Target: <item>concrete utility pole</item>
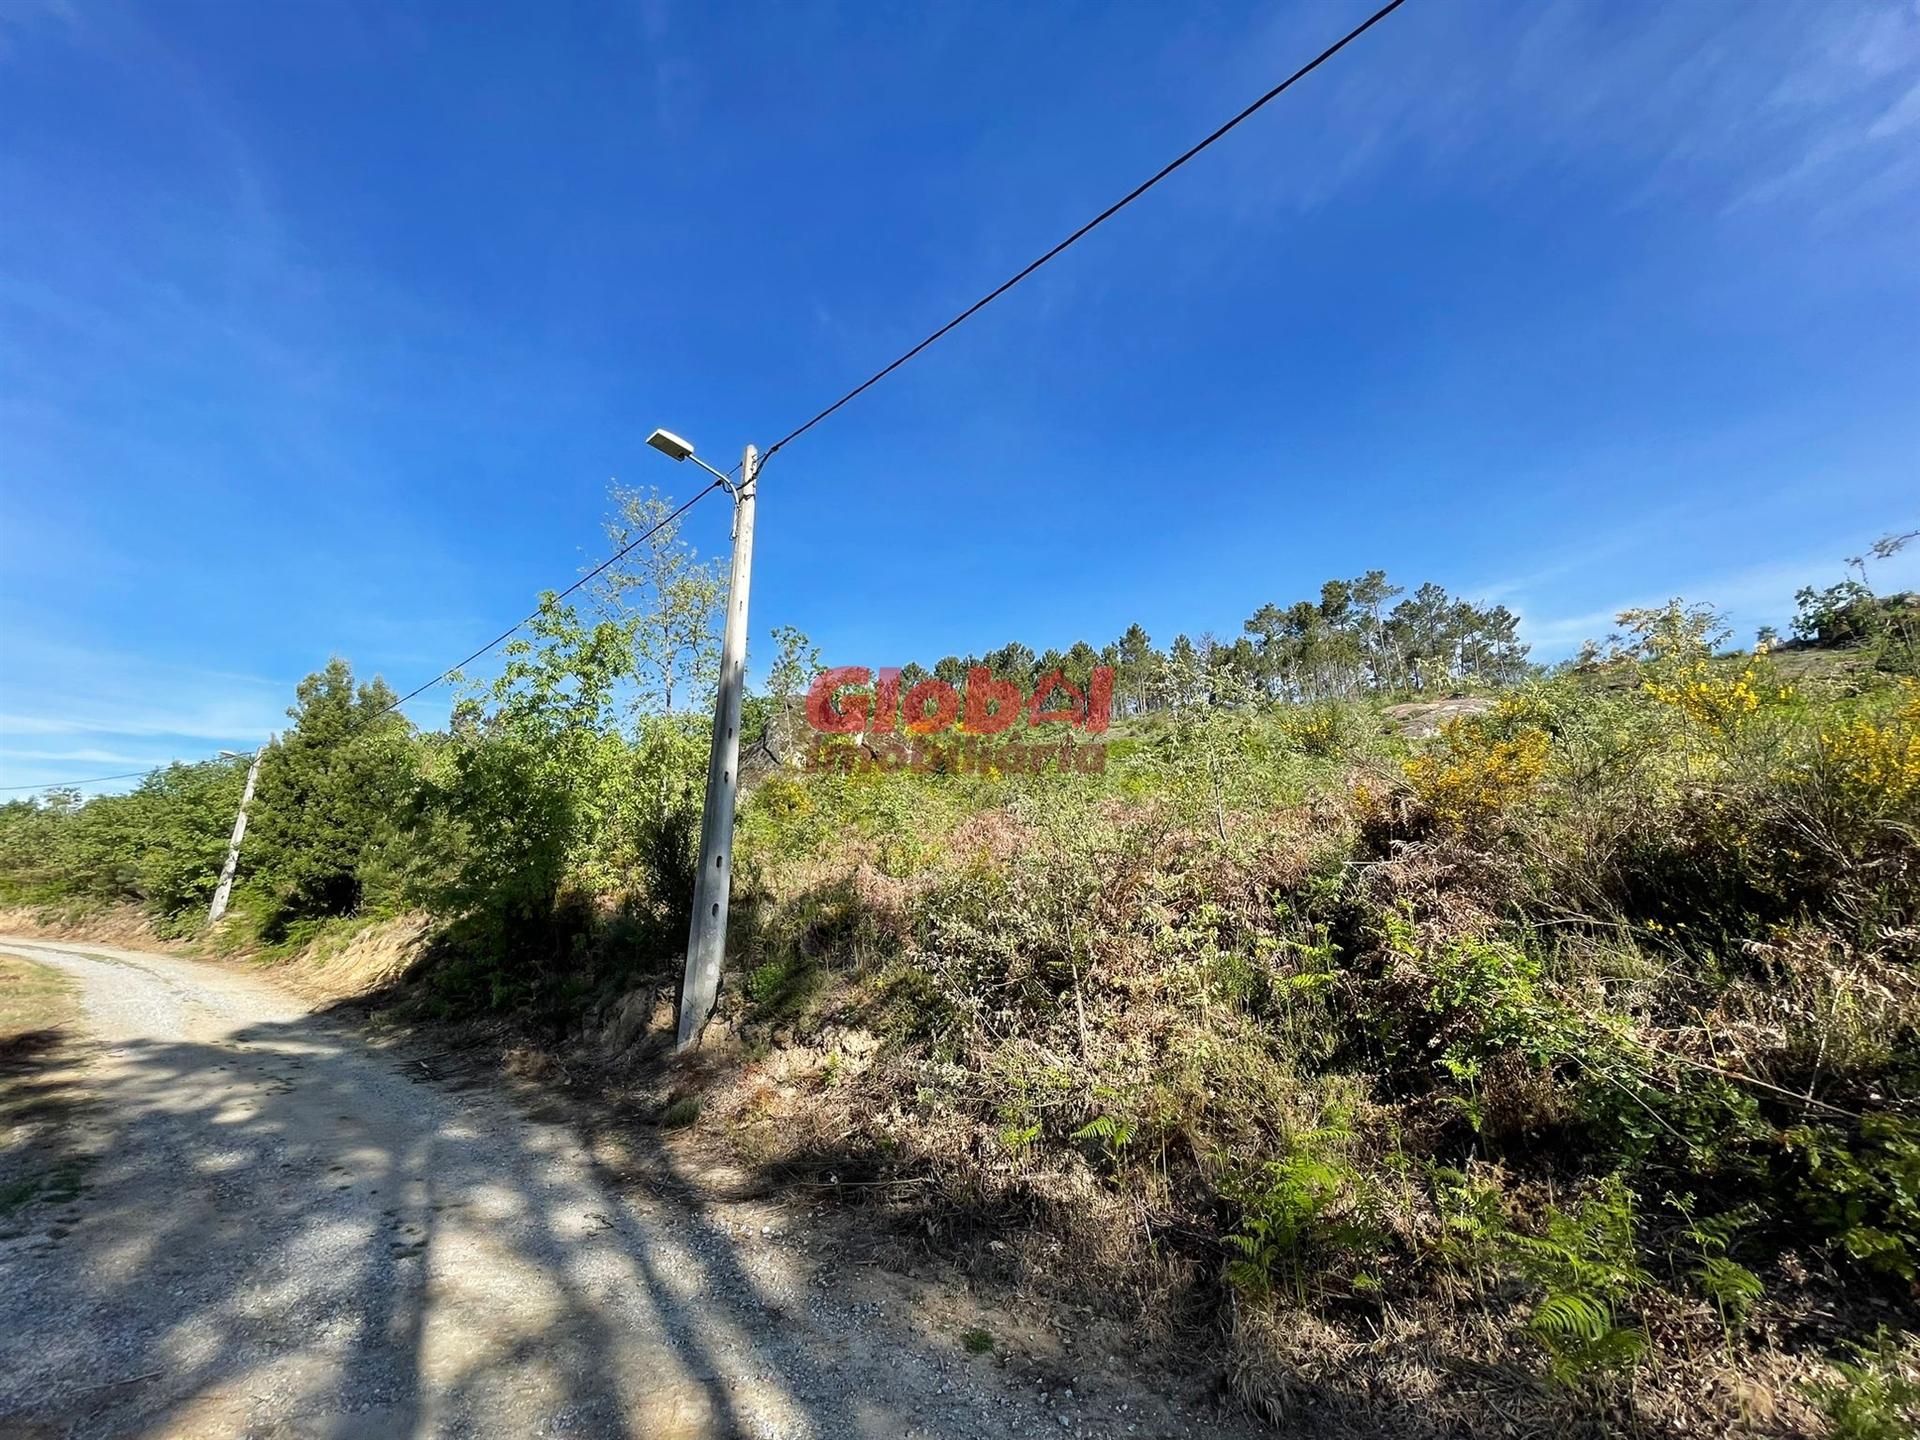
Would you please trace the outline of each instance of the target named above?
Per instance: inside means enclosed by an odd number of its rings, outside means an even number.
[[[237,864],[247,824],[247,811],[253,795],[266,746],[262,746],[253,753],[236,819],[219,879],[209,910],[208,923],[212,925],[219,920],[227,908],[237,869]]]
[[[721,662],[702,825],[700,859],[678,1017],[677,1050],[685,1050],[696,1042],[715,1005],[727,929],[733,837],[738,784],[739,730],[743,690],[756,492],[758,453],[750,444],[745,450],[738,483],[728,485],[734,499],[733,546]]]

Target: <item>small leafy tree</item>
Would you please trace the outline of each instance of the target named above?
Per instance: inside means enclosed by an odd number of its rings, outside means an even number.
[[[506,667],[492,684],[470,688],[462,703],[466,722],[439,758],[419,800],[418,811],[426,822],[425,863],[416,868],[416,892],[438,912],[473,919],[498,944],[534,936],[553,913],[562,886],[602,808],[605,782],[622,746],[611,714],[616,684],[632,672],[631,626],[604,621],[589,626],[548,591],[526,632],[505,646]]]
[[[1863,643],[1877,634],[1879,615],[1872,592],[1860,581],[1847,579],[1826,588],[1802,587],[1795,594],[1797,609],[1792,625],[1795,637],[1802,642],[1821,646],[1840,646]]]
[[[9,902],[53,899],[70,892],[72,877],[61,852],[70,813],[80,804],[77,790],[55,788],[39,798],[10,800],[0,805],[0,898]]]
[[[356,685],[348,662],[338,657],[300,683],[288,714],[293,724],[263,760],[247,844],[257,870],[256,887],[266,892],[275,911],[271,926],[305,918],[356,913],[361,907],[377,871],[384,891],[399,845],[398,819],[415,779],[411,724],[392,708],[396,697],[380,678]]]
[[[802,694],[821,669],[820,652],[804,632],[790,624],[773,627],[770,636],[776,647],[775,657],[768,670],[767,689],[770,696],[785,707]]]
[[[671,715],[678,707],[699,709],[718,681],[720,642],[719,626],[724,584],[719,561],[703,561],[681,534],[681,521],[669,519],[676,507],[671,499],[650,487],[643,490],[615,485],[609,492],[617,509],[604,525],[608,540],[619,550],[647,534],[628,556],[605,572],[595,589],[606,615],[623,628],[632,652],[631,677],[638,687],[640,703]]]
[[[1624,610],[1615,618],[1620,630],[1608,638],[1608,659],[1631,659],[1651,662],[1657,665],[1687,665],[1708,658],[1732,635],[1723,615],[1711,605],[1689,603],[1677,596],[1662,606]]]
[[[782,747],[792,741],[793,716],[801,696],[821,669],[820,651],[799,628],[781,624],[770,631],[776,653],[766,675],[766,693],[744,697],[742,721],[744,737],[772,744],[776,754],[784,754]],[[916,681],[912,672],[919,667],[905,667],[900,678],[902,695]]]
[[[658,957],[669,935],[684,933],[693,878],[706,734],[698,720],[668,715],[641,716],[633,740],[621,733],[617,712],[635,663],[632,631],[645,617],[589,622],[548,593],[524,635],[506,646],[503,673],[490,684],[469,687],[458,708],[460,722],[431,765],[415,809],[414,898],[448,921],[459,959],[439,972],[443,994],[460,1006],[565,1008],[598,984]],[[628,948],[606,946],[603,919],[617,912]]]

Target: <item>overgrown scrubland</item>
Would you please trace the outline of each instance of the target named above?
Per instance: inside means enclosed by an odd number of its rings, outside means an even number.
[[[381,919],[411,918],[405,947],[369,935],[342,968],[383,975],[403,952],[422,957],[389,999],[430,1021],[487,1017],[570,1057],[598,1052],[597,1086],[651,1097],[656,1117],[814,1194],[837,1188],[940,1252],[1003,1282],[1093,1305],[1220,1372],[1248,1405],[1286,1425],[1360,1434],[1908,1435],[1920,1404],[1920,704],[1912,597],[1874,597],[1861,582],[1802,592],[1798,650],[1726,653],[1712,613],[1679,605],[1623,616],[1624,632],[1549,677],[1527,666],[1506,618],[1447,604],[1436,586],[1384,615],[1385,581],[1374,572],[1285,611],[1266,606],[1236,646],[1115,642],[1122,703],[1101,771],[798,771],[769,751],[742,808],[720,1022],[692,1063],[671,1061],[661,1029],[685,944],[706,724],[633,701],[697,681],[701,663],[670,649],[706,600],[595,621],[548,602],[489,684],[467,686],[445,732],[420,733],[339,661],[301,685],[288,731],[266,756],[231,916],[203,929],[246,761],[169,767],[127,795],[0,806],[0,901],[65,905],[137,901],[163,930],[227,952],[341,951]],[[747,730],[777,735],[814,660],[790,630]],[[1478,703],[1429,736],[1392,704],[1460,693]],[[656,593],[685,588],[687,569],[669,554]]]
[[[735,946],[737,1039],[769,1079],[726,1087],[701,1121],[784,1174],[878,1187],[906,1219],[1018,1281],[1093,1296],[1152,1331],[1221,1337],[1235,1388],[1273,1418],[1366,1432],[1637,1427],[1644,1433],[1908,1433],[1916,1373],[1899,1337],[1912,1325],[1920,1245],[1920,989],[1920,688],[1910,679],[1840,671],[1788,681],[1767,654],[1712,660],[1701,625],[1677,609],[1648,618],[1612,662],[1520,688],[1426,743],[1404,741],[1367,705],[1178,713],[1116,741],[1103,776],[814,775],[768,781],[744,814],[737,873],[751,902]]]

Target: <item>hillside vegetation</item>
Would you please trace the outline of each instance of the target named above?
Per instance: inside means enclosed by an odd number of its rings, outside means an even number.
[[[755,799],[742,848],[758,905],[738,957],[745,1046],[817,1046],[806,1084],[733,1091],[732,1123],[771,1161],[818,1176],[932,1180],[901,1195],[916,1222],[1003,1246],[1008,1273],[1100,1290],[1145,1324],[1225,1329],[1237,1386],[1277,1418],[1443,1428],[1525,1413],[1706,1432],[1799,1430],[1821,1401],[1808,1359],[1881,1344],[1910,1321],[1920,1242],[1920,1116],[1914,1112],[1920,889],[1920,686],[1879,676],[1783,683],[1764,654],[1725,663],[1651,633],[1632,689],[1576,674],[1515,688],[1490,711],[1410,746],[1363,703],[1174,717],[1116,745],[1105,775],[989,780],[889,774],[769,782]]]
[[[786,1181],[842,1190],[988,1277],[1102,1308],[1160,1342],[1213,1356],[1239,1396],[1279,1422],[1360,1433],[1911,1434],[1920,1387],[1911,1341],[1920,1313],[1920,709],[1910,600],[1806,590],[1797,652],[1729,651],[1712,611],[1680,605],[1623,615],[1621,632],[1552,675],[1528,666],[1505,621],[1435,603],[1426,633],[1349,592],[1248,622],[1245,645],[1134,646],[1100,773],[773,772],[743,804],[722,1021],[694,1067],[662,1064],[663,1035],[615,1023],[633,1079],[678,1123]],[[499,1014],[548,1037],[597,1033],[670,985],[681,960],[705,745],[701,722],[628,702],[649,689],[629,615],[590,621],[550,604],[494,685],[472,690],[446,733],[418,735],[338,661],[302,686],[292,728],[265,763],[235,921],[208,943],[285,946],[386,913],[425,912],[436,935],[402,999],[428,1015]],[[130,796],[17,804],[0,809],[0,869],[12,900],[138,899],[183,934],[197,927],[240,787],[236,766],[167,770]],[[1419,739],[1384,713],[1393,702],[1464,692],[1491,702]],[[815,661],[788,631],[755,724],[778,724]]]

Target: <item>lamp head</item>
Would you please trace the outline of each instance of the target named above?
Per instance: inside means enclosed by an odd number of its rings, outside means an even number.
[[[684,461],[693,455],[694,447],[689,441],[663,429],[656,429],[647,439],[647,444],[676,461]]]

